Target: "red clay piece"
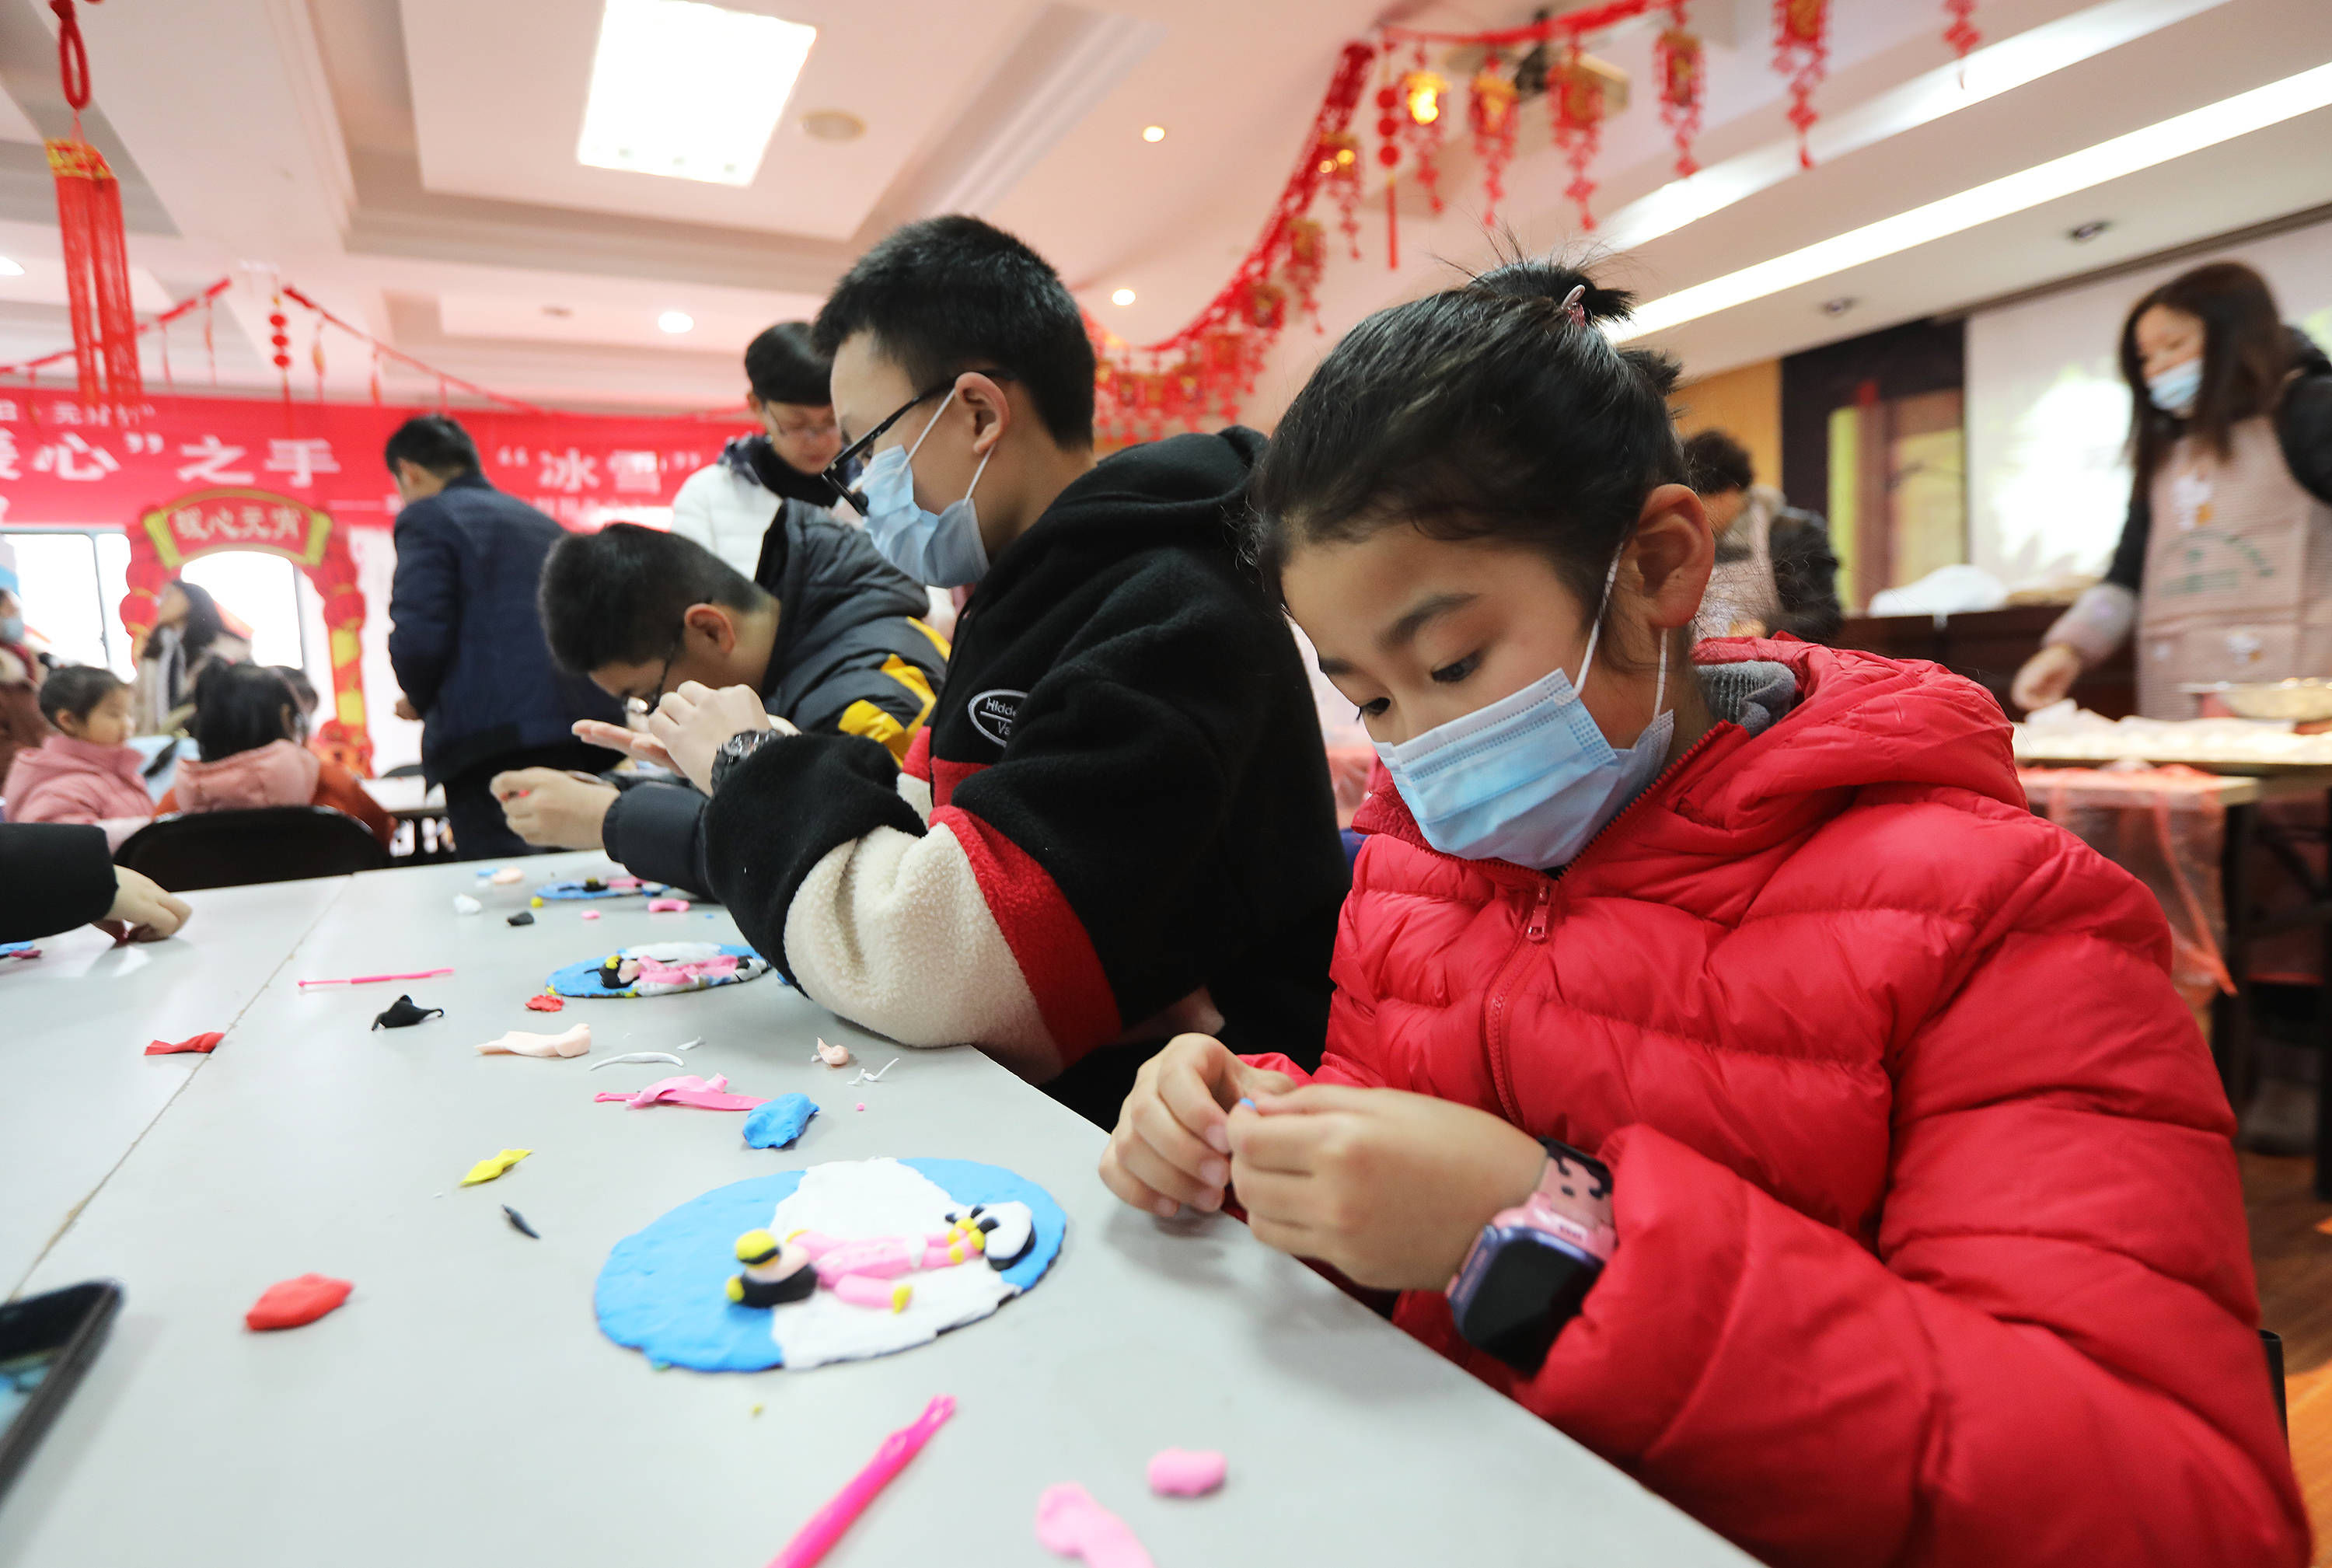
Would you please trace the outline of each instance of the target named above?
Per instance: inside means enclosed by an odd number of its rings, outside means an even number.
[[[563,1009],[563,999],[554,995],[545,993],[530,996],[523,1005],[529,1009],[542,1012],[556,1012]]]
[[[341,1305],[353,1288],[352,1283],[311,1273],[271,1286],[245,1315],[246,1326],[253,1331],[284,1329],[310,1324]]]
[[[199,1034],[176,1043],[153,1040],[142,1054],[152,1056],[183,1053],[210,1054],[223,1037],[223,1031]]]

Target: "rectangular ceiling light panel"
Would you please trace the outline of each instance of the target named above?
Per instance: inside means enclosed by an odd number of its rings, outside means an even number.
[[[814,26],[688,0],[607,0],[576,158],[587,166],[739,186],[751,184],[817,33]]]

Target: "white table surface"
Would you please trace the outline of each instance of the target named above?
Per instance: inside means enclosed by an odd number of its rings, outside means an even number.
[[[504,925],[526,889],[478,889],[471,867],[444,865],[252,891],[284,961],[209,1059],[161,1066],[185,1086],[31,1273],[29,1291],[110,1275],[128,1288],[115,1334],[0,1512],[0,1564],[760,1564],[935,1393],[957,1395],[960,1411],[833,1552],[829,1563],[1056,1563],[1032,1538],[1037,1494],[1074,1479],[1130,1523],[1164,1568],[1203,1563],[1737,1564],[1747,1557],[1224,1219],[1167,1225],[1117,1205],[1094,1174],[1104,1134],[972,1051],[900,1051],[849,1028],[770,978],[702,993],[529,1012],[521,1006],[557,965],[661,935],[734,939],[726,913],[648,916],[636,901],[542,909],[530,929]],[[1032,1292],[935,1344],[872,1362],[747,1375],[660,1371],[597,1332],[592,1286],[614,1242],[710,1188],[787,1168],[885,1154],[971,1158],[1008,1166],[1047,1186],[1070,1216],[1063,1256]],[[597,1056],[706,1037],[686,1066],[760,1096],[803,1089],[824,1108],[792,1152],[747,1149],[735,1114],[593,1104],[594,1091],[636,1088],[675,1068],[475,1056],[472,1046],[512,1027],[550,1029],[591,1021]],[[144,1026],[81,1024],[62,1065],[12,1051],[5,1143],[46,1158],[67,1139],[28,1074],[119,1095],[120,1066],[148,1036]],[[311,1270],[355,1281],[349,1304],[310,1327],[250,1334],[240,1316],[268,1284]],[[1165,1446],[1224,1448],[1231,1480],[1205,1500],[1152,1498],[1142,1469]],[[444,980],[297,991],[296,978],[457,966]],[[819,1032],[893,1069],[868,1086],[808,1060]],[[366,1027],[403,990],[448,1016],[400,1032]],[[463,1171],[504,1145],[536,1151],[502,1181],[463,1190]],[[580,854],[531,861],[529,883],[605,864]],[[146,962],[217,970],[194,944]],[[452,894],[481,890],[489,913],[456,918]],[[530,1241],[503,1221],[508,1202],[542,1233]]]

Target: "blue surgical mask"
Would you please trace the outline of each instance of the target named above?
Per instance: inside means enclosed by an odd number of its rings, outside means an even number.
[[[2157,409],[2177,417],[2184,417],[2190,412],[2199,393],[2203,373],[2202,360],[2198,358],[2184,361],[2147,378],[2146,388],[2149,399]]]
[[[21,643],[24,635],[24,622],[21,614],[14,614],[0,617],[0,642],[10,643]]]
[[[1663,709],[1668,639],[1662,638],[1653,718],[1629,750],[1615,751],[1583,705],[1580,693],[1590,674],[1601,617],[1599,605],[1596,630],[1591,631],[1576,689],[1560,669],[1504,699],[1399,744],[1375,747],[1429,846],[1465,859],[1496,859],[1540,869],[1564,865],[1654,779],[1665,761],[1673,737],[1674,713]],[[1616,559],[1603,591],[1607,602],[1618,563]]]
[[[911,461],[955,397],[952,389],[912,447],[893,446],[873,456],[858,485],[866,503],[865,529],[871,542],[885,560],[913,578],[932,587],[952,588],[977,582],[988,571],[989,560],[980,532],[972,494],[994,449],[982,456],[965,496],[937,514],[922,508],[916,501]]]

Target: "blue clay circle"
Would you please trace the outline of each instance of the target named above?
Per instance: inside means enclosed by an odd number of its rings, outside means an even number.
[[[611,990],[602,985],[601,970],[607,955],[560,968],[549,976],[546,988],[561,998],[580,999],[638,998],[639,994],[635,986]],[[745,982],[760,976],[735,973],[710,980],[694,990]],[[720,944],[720,952],[758,961],[760,956],[750,947],[738,944]],[[653,993],[657,997],[695,994],[693,990]]]
[[[589,900],[621,897],[662,896],[672,892],[668,884],[644,882],[637,887],[618,889],[605,887],[596,891],[584,889],[583,881],[591,879],[576,879],[557,882],[536,888],[535,894],[547,900]]]
[[[802,1173],[797,1170],[723,1186],[678,1207],[616,1245],[598,1276],[594,1304],[602,1331],[616,1343],[642,1351],[651,1362],[703,1371],[760,1371],[783,1364],[767,1311],[730,1303],[724,1286],[737,1269],[733,1248],[738,1235],[767,1224],[777,1203],[798,1189]],[[1066,1231],[1066,1214],[1043,1189],[1009,1171],[975,1162],[908,1158],[902,1160],[964,1205],[1016,1201],[1027,1205],[1033,1218],[1034,1240],[1025,1256],[1000,1274],[1025,1293],[1045,1275],[1061,1249]]]

